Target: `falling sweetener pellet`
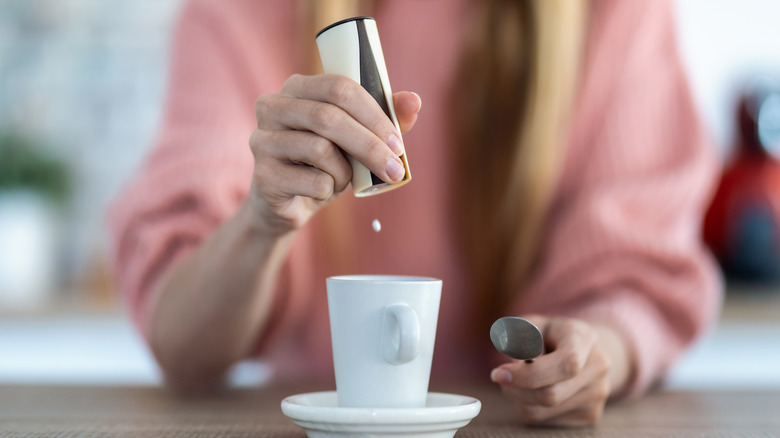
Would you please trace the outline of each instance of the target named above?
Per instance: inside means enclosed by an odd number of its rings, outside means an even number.
[[[377,232],[381,231],[381,224],[379,220],[378,219],[374,219],[372,222],[372,226],[375,232]]]

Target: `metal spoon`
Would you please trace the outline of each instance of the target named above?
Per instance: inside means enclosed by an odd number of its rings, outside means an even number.
[[[490,332],[490,337],[493,344],[498,351],[509,357],[520,360],[524,360],[529,363],[542,354],[544,350],[544,344],[543,337],[539,329],[532,323],[524,318],[516,317],[501,317],[492,326]]]

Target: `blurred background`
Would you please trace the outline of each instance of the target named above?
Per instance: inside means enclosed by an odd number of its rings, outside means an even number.
[[[157,369],[126,317],[115,295],[108,266],[105,215],[106,207],[142,161],[155,136],[165,94],[169,39],[182,0],[0,0],[0,383],[127,384],[158,384]],[[775,0],[677,0],[679,38],[695,97],[725,165],[724,179],[707,220],[707,238],[728,274],[728,293],[721,321],[715,330],[700,341],[671,374],[667,385],[675,388],[780,386],[780,261],[780,163],[780,70],[780,3]],[[264,378],[262,366],[247,363],[236,369],[234,380],[240,384],[252,384]]]

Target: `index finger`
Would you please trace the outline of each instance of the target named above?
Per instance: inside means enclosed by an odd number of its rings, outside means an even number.
[[[310,130],[334,142],[342,149],[380,178],[389,183],[400,181],[405,173],[403,162],[398,157],[404,153],[400,136],[393,123],[374,99],[361,85],[346,77],[334,75],[307,76],[293,75],[286,81],[281,94],[289,100],[294,108],[283,114],[277,114],[283,124],[289,128]]]
[[[294,76],[287,80],[282,91],[294,97],[328,103],[338,106],[354,119],[373,133],[384,142],[388,142],[391,135],[395,135],[400,141],[400,133],[391,119],[389,107],[383,108],[377,100],[357,82],[344,76],[329,74],[310,77]],[[395,151],[399,156],[402,151]],[[303,83],[310,80],[310,83]],[[385,103],[386,106],[392,103]]]

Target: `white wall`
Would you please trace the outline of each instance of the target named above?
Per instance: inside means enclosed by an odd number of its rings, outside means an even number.
[[[66,277],[79,276],[104,243],[104,212],[111,199],[140,162],[157,130],[165,88],[170,35],[181,0],[0,0],[0,131],[10,129],[24,131],[66,159],[73,169],[75,189],[72,207],[62,220],[65,230],[61,269]]]
[[[734,131],[734,106],[738,90],[749,80],[759,74],[769,74],[780,80],[780,1],[774,0],[677,0],[677,7],[680,43],[683,55],[687,64],[692,86],[700,107],[721,152],[726,153],[730,150]]]

